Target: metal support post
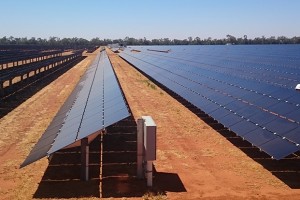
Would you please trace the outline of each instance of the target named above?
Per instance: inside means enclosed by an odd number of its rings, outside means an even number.
[[[0,85],[0,96],[4,96],[4,92],[3,83],[1,80]]]
[[[84,181],[88,181],[89,177],[89,151],[88,138],[85,138],[81,139],[81,180]]]
[[[137,178],[140,179],[144,178],[143,168],[143,164],[144,146],[144,120],[142,119],[138,119],[137,122]]]
[[[147,161],[146,172],[147,181],[147,185],[148,187],[152,187],[153,185],[153,161]]]

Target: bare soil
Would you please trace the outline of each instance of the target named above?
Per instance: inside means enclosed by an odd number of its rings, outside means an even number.
[[[232,134],[221,129],[217,131],[206,123],[202,119],[139,72],[115,54],[108,50],[108,53],[129,105],[135,119],[145,115],[151,115],[158,126],[157,135],[157,159],[154,163],[155,171],[154,188],[162,193],[157,195],[150,192],[143,195],[132,194],[128,197],[108,198],[112,199],[241,199],[299,199],[300,192],[299,161],[290,162],[289,159],[277,162],[270,159]],[[96,51],[56,80],[44,88],[0,120],[0,199],[32,199],[38,188],[48,166],[48,159],[43,159],[19,170],[20,165],[43,133],[86,69],[95,57]],[[98,199],[95,197],[78,197],[70,199]],[[124,189],[120,184],[115,190],[116,193]],[[127,187],[139,187],[136,185],[127,185]],[[65,193],[76,192],[71,189]],[[67,181],[60,184],[68,184]]]

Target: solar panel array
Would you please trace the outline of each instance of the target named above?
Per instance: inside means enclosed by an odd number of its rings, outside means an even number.
[[[77,58],[75,57],[80,55],[82,54],[76,54],[78,55],[70,54],[72,55],[62,56],[51,58],[37,62],[26,64],[20,66],[7,68],[0,70],[0,82],[12,79],[18,76],[21,76],[30,72],[34,71],[43,67],[49,66],[49,65],[61,62],[65,60]]]
[[[281,159],[299,150],[300,136],[300,92],[293,89],[300,81],[300,45],[254,46],[248,46],[186,46],[164,47],[159,46],[151,47],[152,51],[147,51],[148,47],[130,47],[120,53],[121,57],[149,76],[185,99],[200,109],[223,125],[276,159]]]
[[[88,69],[67,100],[56,115],[40,139],[21,166],[21,168],[35,161],[70,145],[78,144],[82,138],[86,138],[99,133],[99,131],[129,116],[130,115],[121,90],[109,60],[104,50],[99,54],[98,54],[93,64]]]
[[[17,62],[27,63],[27,60],[37,59],[38,60],[43,60],[45,56],[46,57],[50,58],[51,57],[55,57],[59,56],[64,52],[60,50],[55,50],[43,52],[35,50],[30,51],[10,50],[6,50],[4,51],[0,51],[0,69],[2,69],[3,65],[9,63],[13,63],[14,66],[16,63],[17,67],[19,63]]]

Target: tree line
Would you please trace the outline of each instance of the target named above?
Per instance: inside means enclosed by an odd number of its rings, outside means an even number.
[[[174,39],[164,38],[148,40],[146,37],[138,39],[131,37],[126,37],[123,39],[101,39],[97,37],[90,40],[75,37],[71,38],[67,38],[51,37],[49,39],[35,38],[36,37],[29,38],[25,37],[21,38],[9,37],[4,37],[0,38],[0,45],[30,45],[53,46],[76,47],[86,46],[84,47],[93,46],[98,46],[111,44],[118,43],[121,45],[214,45],[237,44],[300,44],[300,37],[296,37],[289,38],[284,36],[274,37],[276,36],[267,37],[263,36],[252,39],[247,38],[247,34],[242,37],[237,37],[230,35],[226,35],[226,37],[221,39],[214,39],[210,37],[203,39],[199,37],[194,37],[196,38],[189,37],[186,39]]]
[[[239,45],[240,44],[295,44],[300,44],[300,37],[296,37],[290,38],[284,36],[276,37],[272,36],[272,37],[267,38],[263,36],[261,37],[257,37],[253,39],[248,39],[246,34],[243,37],[237,38],[231,35],[227,35],[226,38],[220,39],[213,39],[210,37],[203,39],[196,37],[195,38],[189,37],[186,39],[181,40],[177,39],[170,40],[169,38],[164,38],[158,39],[148,40],[145,38],[141,39],[129,38],[128,37],[124,39],[125,44],[130,45],[216,45],[235,44]]]

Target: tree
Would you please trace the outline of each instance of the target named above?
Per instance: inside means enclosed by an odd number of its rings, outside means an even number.
[[[248,42],[247,35],[242,36],[244,37],[244,44],[248,44]]]
[[[28,42],[28,43],[32,45],[36,45],[37,43],[37,41],[35,37],[33,37],[29,39]]]
[[[237,41],[235,37],[231,35],[227,34],[229,35],[226,36],[227,38],[228,43],[235,44],[237,43]]]
[[[48,44],[53,46],[57,45],[57,44],[59,40],[59,38],[57,37],[50,37],[48,41]]]
[[[151,43],[151,41],[147,40],[145,36],[143,40],[143,45],[150,45]]]
[[[20,38],[16,38],[12,36],[8,37],[4,37],[0,38],[0,45],[34,45],[55,47],[72,48],[85,48],[111,44],[114,43],[118,43],[121,45],[212,45],[222,45],[227,43],[238,44],[300,44],[300,36],[291,38],[285,36],[281,36],[277,37],[273,36],[266,38],[265,36],[259,37],[252,39],[248,39],[246,34],[242,37],[237,38],[233,36],[228,34],[226,38],[218,39],[212,39],[210,36],[206,39],[200,39],[200,37],[194,37],[196,38],[189,37],[183,40],[175,39],[164,38],[148,40],[145,37],[137,39],[132,37],[126,37],[123,39],[104,39],[102,40],[98,37],[94,38],[89,41],[83,38],[79,38],[75,37],[71,38],[65,38],[61,39],[57,37],[50,37],[49,39],[45,39],[32,37],[29,39],[26,37]]]
[[[0,44],[9,44],[9,41],[6,37],[5,35],[3,38],[0,38]]]
[[[193,44],[198,45],[202,44],[201,39],[198,37],[197,36],[194,40]]]
[[[190,35],[190,37],[188,37],[188,40],[189,44],[193,44],[193,39]]]

